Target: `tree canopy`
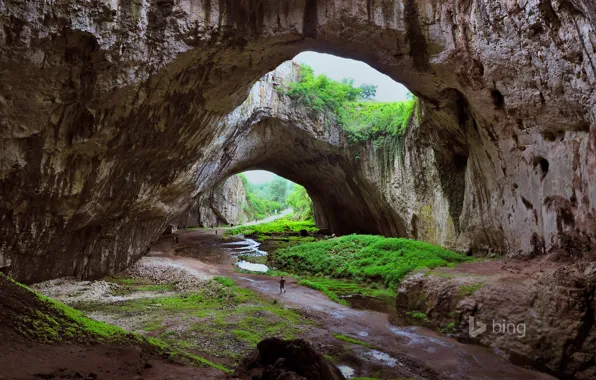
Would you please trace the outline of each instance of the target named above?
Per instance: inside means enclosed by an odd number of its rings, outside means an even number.
[[[300,65],[300,80],[289,84],[287,91],[288,96],[296,100],[310,109],[316,114],[330,112],[335,115],[337,122],[346,132],[350,141],[354,143],[374,139],[398,135],[404,133],[415,107],[415,99],[412,94],[410,100],[395,102],[377,102],[373,100],[376,94],[376,86],[367,84],[356,86],[353,79],[334,80],[324,75],[315,76],[312,68],[307,65]]]

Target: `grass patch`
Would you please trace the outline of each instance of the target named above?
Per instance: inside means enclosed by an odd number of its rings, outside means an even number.
[[[227,287],[234,287],[235,285],[234,281],[227,277],[219,276],[218,276],[214,278],[214,280],[223,285]]]
[[[426,313],[418,311],[413,311],[411,312],[406,312],[406,316],[407,315],[413,319],[422,323],[428,323],[430,322],[428,318]]]
[[[300,285],[306,286],[319,291],[326,295],[328,298],[337,303],[347,306],[349,306],[349,303],[343,299],[339,298],[340,297],[336,293],[332,291],[327,287],[319,282],[308,280],[302,280],[297,283]]]
[[[368,343],[355,338],[350,337],[342,334],[338,334],[334,333],[333,335],[336,339],[341,340],[345,342],[362,346],[372,349],[376,348],[372,345]]]
[[[225,236],[231,236],[241,234],[245,235],[283,233],[298,233],[303,230],[310,232],[316,232],[319,230],[316,226],[313,220],[305,221],[299,221],[282,218],[271,222],[233,228],[225,232]]]
[[[238,287],[229,277],[216,277],[205,282],[201,288],[195,292],[155,298],[132,299],[110,304],[82,303],[77,306],[88,312],[96,311],[108,315],[112,318],[126,320],[131,329],[143,333],[159,331],[158,339],[174,350],[183,351],[190,350],[196,353],[201,352],[222,358],[228,363],[235,362],[246,353],[255,347],[258,342],[266,337],[275,336],[285,339],[293,339],[311,323],[292,310],[286,309],[281,304],[272,304],[251,290]],[[174,330],[164,330],[163,326],[179,326]]]
[[[242,330],[237,330],[237,329],[232,331],[233,334],[235,338],[240,340],[245,341],[252,345],[256,346],[260,341],[261,339],[258,334],[253,333],[253,332]]]
[[[459,288],[457,293],[461,296],[470,296],[483,287],[485,285],[482,283],[474,283],[472,284],[462,284]]]
[[[136,288],[137,291],[154,292],[164,292],[173,291],[175,290],[173,285],[171,284],[151,284],[149,285],[145,285],[137,287]]]
[[[164,321],[160,318],[158,318],[158,319],[147,322],[143,328],[143,330],[149,332],[161,329],[163,327],[162,322]]]
[[[450,321],[449,323],[445,324],[439,328],[439,331],[444,334],[448,334],[453,333],[457,330],[456,329],[455,321]]]
[[[186,352],[178,352],[169,356],[175,358],[179,357],[188,361],[192,364],[199,367],[212,367],[220,370],[226,373],[233,373],[234,371],[224,366],[210,361],[200,356],[196,355]]]
[[[473,260],[469,257],[423,242],[400,238],[388,238],[372,235],[350,235],[337,238],[302,244],[293,247],[277,250],[272,258],[279,269],[300,274],[308,274],[347,279],[359,283],[374,283],[381,284],[390,289],[396,288],[401,280],[410,272],[417,269],[449,266]]]
[[[15,329],[31,339],[43,343],[53,343],[67,341],[87,344],[97,342],[108,342],[118,344],[144,344],[152,347],[155,351],[173,358],[184,358],[191,364],[201,367],[215,367],[227,373],[231,373],[229,369],[198,356],[187,352],[174,350],[167,342],[153,338],[145,338],[137,334],[128,332],[122,328],[86,317],[83,313],[48,297],[44,296],[22,284],[0,274],[0,286],[7,292],[13,293],[8,300],[0,300],[0,305],[7,310],[15,310],[14,325]],[[14,309],[2,303],[17,298],[19,299],[19,307]]]

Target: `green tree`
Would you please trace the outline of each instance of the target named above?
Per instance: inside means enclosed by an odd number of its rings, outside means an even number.
[[[415,97],[409,93],[410,100],[398,102],[381,102],[371,101],[376,94],[376,86],[365,84],[355,88],[353,79],[344,79],[340,81],[333,80],[324,75],[315,76],[312,68],[306,65],[300,65],[300,81],[289,84],[287,94],[294,99],[310,109],[316,114],[330,112],[334,114],[338,123],[347,133],[349,140],[353,142],[382,139],[387,136],[394,136],[403,134],[413,113],[415,102]]]
[[[364,84],[360,86],[362,99],[367,100],[372,100],[375,98],[376,94],[377,86],[368,84]]]
[[[279,203],[283,205],[287,202],[286,201],[288,190],[288,180],[281,178],[277,178],[270,183],[268,189],[269,196],[268,198],[272,201]]]
[[[306,190],[303,186],[298,185],[294,185],[292,192],[288,195],[287,202],[288,206],[292,208],[295,217],[299,220],[309,220],[313,218],[312,206],[312,202]]]

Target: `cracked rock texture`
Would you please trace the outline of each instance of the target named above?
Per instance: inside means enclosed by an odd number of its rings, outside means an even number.
[[[233,175],[220,184],[201,194],[192,202],[190,207],[184,212],[181,215],[177,222],[179,226],[193,227],[194,226],[209,227],[225,225],[236,225],[244,223],[248,221],[248,217],[243,209],[247,206],[246,190],[242,181],[239,176]]]
[[[416,311],[425,313],[428,323],[467,342],[478,343],[497,350],[514,362],[532,366],[551,373],[560,378],[592,379],[596,378],[596,301],[594,294],[596,287],[596,256],[570,266],[556,263],[542,258],[524,262],[512,260],[470,263],[451,269],[443,269],[410,275],[401,284],[397,297],[397,311],[405,316],[407,312]],[[486,330],[474,337],[469,336],[469,317],[475,317],[474,328],[479,328],[479,322],[486,324]]]
[[[336,233],[369,232],[415,237],[462,251],[493,251],[524,258],[551,253],[562,259],[578,260],[594,247],[596,238],[596,7],[591,0],[459,0],[455,1],[389,0],[212,1],[208,0],[145,1],[39,1],[12,0],[0,2],[0,261],[16,278],[29,282],[64,276],[92,278],[124,269],[143,254],[148,243],[204,193],[241,169],[266,168],[306,186],[315,203],[318,221]],[[250,87],[266,73],[303,50],[317,50],[362,60],[409,87],[421,99],[417,117],[404,142],[382,147],[347,147],[339,130],[326,117],[307,117],[303,110],[279,108],[288,103],[275,94]],[[250,91],[252,102],[263,101],[252,113],[244,101]]]

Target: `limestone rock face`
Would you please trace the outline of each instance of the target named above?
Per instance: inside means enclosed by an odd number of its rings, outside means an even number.
[[[0,3],[0,262],[8,263],[15,278],[29,282],[64,276],[96,277],[123,269],[144,253],[146,245],[198,197],[236,171],[252,167],[268,168],[305,185],[315,201],[318,221],[339,232],[368,232],[411,236],[463,250],[492,250],[523,257],[558,251],[578,257],[595,244],[596,166],[596,7],[591,0],[345,1],[334,0],[218,2],[208,0],[144,1],[35,1],[13,0]],[[243,102],[255,80],[303,50],[323,51],[365,61],[409,87],[422,101],[416,126],[406,138],[402,156],[383,158],[384,166],[375,165],[381,150],[347,148],[333,124],[317,119],[295,129],[301,115],[262,104],[263,118],[242,118]],[[254,154],[237,161],[234,152],[249,152],[254,146]],[[288,159],[278,159],[293,144]]]
[[[533,366],[561,378],[592,379],[596,376],[596,327],[594,319],[594,293],[596,289],[596,262],[582,262],[575,266],[557,265],[545,260],[515,261],[493,261],[489,263],[472,263],[458,266],[455,270],[444,269],[424,274],[416,273],[407,277],[401,284],[397,298],[397,308],[400,313],[415,311],[425,313],[429,323],[464,341],[478,343],[498,350],[513,361]],[[475,318],[471,331],[478,330],[478,334],[470,335],[470,317]],[[481,322],[487,326],[485,331],[479,330]]]
[[[248,221],[248,217],[243,210],[247,203],[246,196],[246,191],[243,183],[239,176],[233,175],[219,185],[214,187],[208,191],[199,195],[196,202],[192,202],[191,206],[182,214],[177,222],[179,226],[194,227],[192,226],[208,227],[224,225],[238,225]]]

